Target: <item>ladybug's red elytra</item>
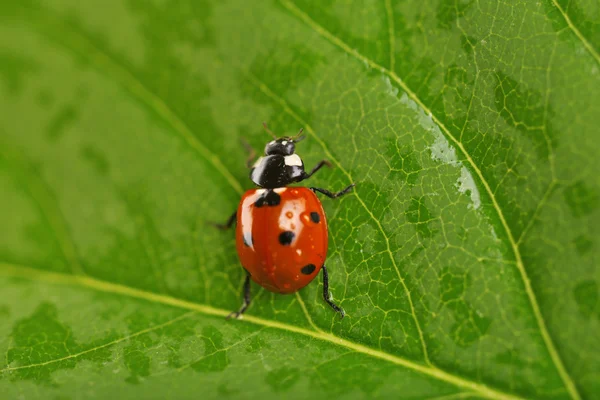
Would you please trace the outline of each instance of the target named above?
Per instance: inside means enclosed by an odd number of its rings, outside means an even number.
[[[270,291],[285,294],[293,293],[308,285],[322,270],[323,278],[323,298],[343,319],[345,312],[330,299],[328,277],[325,261],[328,247],[328,229],[324,210],[316,194],[317,192],[331,198],[337,198],[349,192],[356,185],[352,184],[339,192],[333,193],[324,189],[313,187],[288,187],[289,184],[300,182],[309,178],[325,165],[330,166],[328,161],[322,160],[309,173],[305,172],[303,161],[295,152],[295,145],[306,137],[302,135],[302,130],[294,137],[286,137],[276,138],[263,122],[264,128],[275,138],[265,146],[265,154],[251,165],[256,153],[246,144],[249,154],[247,164],[250,169],[250,178],[259,188],[249,190],[243,195],[238,207],[225,224],[215,226],[222,229],[228,229],[237,221],[236,236],[236,247],[242,265],[247,273],[244,285],[244,299],[240,310],[230,313],[227,318],[239,318],[247,309],[250,304],[250,279]]]

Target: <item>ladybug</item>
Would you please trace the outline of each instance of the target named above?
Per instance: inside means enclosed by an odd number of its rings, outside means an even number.
[[[294,293],[309,284],[322,270],[323,280],[323,297],[326,303],[343,318],[346,313],[330,299],[328,273],[325,263],[328,246],[328,228],[325,214],[321,203],[315,193],[319,193],[331,198],[337,198],[349,192],[356,185],[352,184],[337,193],[315,187],[288,187],[288,185],[306,180],[324,166],[332,167],[328,160],[322,160],[309,172],[305,172],[303,160],[295,152],[296,144],[305,138],[301,131],[294,137],[285,137],[277,138],[263,122],[264,129],[273,136],[273,140],[267,143],[264,150],[265,154],[253,163],[255,153],[248,144],[244,143],[249,153],[247,165],[250,170],[250,178],[258,188],[248,190],[242,197],[238,207],[225,224],[214,224],[221,229],[228,229],[236,222],[236,246],[238,255],[246,274],[243,290],[243,302],[240,309],[229,314],[227,318],[240,318],[250,305],[250,279],[271,292],[286,294]]]

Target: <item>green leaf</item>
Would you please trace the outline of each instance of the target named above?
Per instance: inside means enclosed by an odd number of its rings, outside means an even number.
[[[0,4],[0,289],[0,391],[5,398],[348,398],[594,398],[600,391],[600,302],[599,298],[600,176],[597,165],[600,144],[597,117],[600,104],[600,9],[592,0],[560,0],[509,2],[446,0],[416,2],[391,0],[153,1],[132,0],[104,2],[9,0]],[[240,305],[243,272],[235,253],[233,233],[213,230],[206,221],[224,221],[235,208],[243,190],[250,187],[240,137],[259,150],[269,138],[260,128],[263,120],[279,134],[293,134],[303,127],[309,136],[297,149],[309,168],[325,157],[335,168],[318,172],[310,183],[336,191],[355,181],[356,191],[338,200],[324,199],[331,235],[328,263],[332,296],[349,315],[341,321],[323,302],[321,278],[297,294],[282,297],[253,286],[253,303],[243,321],[226,321],[223,317]]]

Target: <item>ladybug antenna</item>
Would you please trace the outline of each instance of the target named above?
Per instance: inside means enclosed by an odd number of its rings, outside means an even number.
[[[276,135],[269,129],[266,122],[263,122],[263,126],[267,133],[273,137],[275,139],[277,139]]]
[[[303,134],[303,128],[301,128],[296,136],[295,135],[292,139],[294,143],[297,143],[305,139],[306,137],[307,136]]]

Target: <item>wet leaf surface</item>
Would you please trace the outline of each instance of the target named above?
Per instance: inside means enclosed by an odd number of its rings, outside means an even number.
[[[309,398],[594,398],[600,390],[598,230],[600,226],[597,111],[600,104],[600,15],[596,2],[559,0],[535,2],[409,1],[167,1],[113,0],[99,4],[66,0],[48,2],[8,0],[0,4],[0,219],[3,233],[0,239],[0,391],[8,398]],[[326,157],[335,167],[315,174],[313,185],[336,190],[357,182],[354,193],[338,200],[323,199],[331,234],[328,262],[332,295],[348,315],[340,321],[322,301],[320,279],[294,296],[273,295],[253,285],[254,301],[243,321],[225,321],[224,316],[239,306],[243,279],[232,234],[211,229],[205,222],[226,220],[249,185],[241,137],[260,150],[268,138],[260,126],[265,120],[275,132],[293,134],[302,126],[309,136],[297,149],[309,167]]]

